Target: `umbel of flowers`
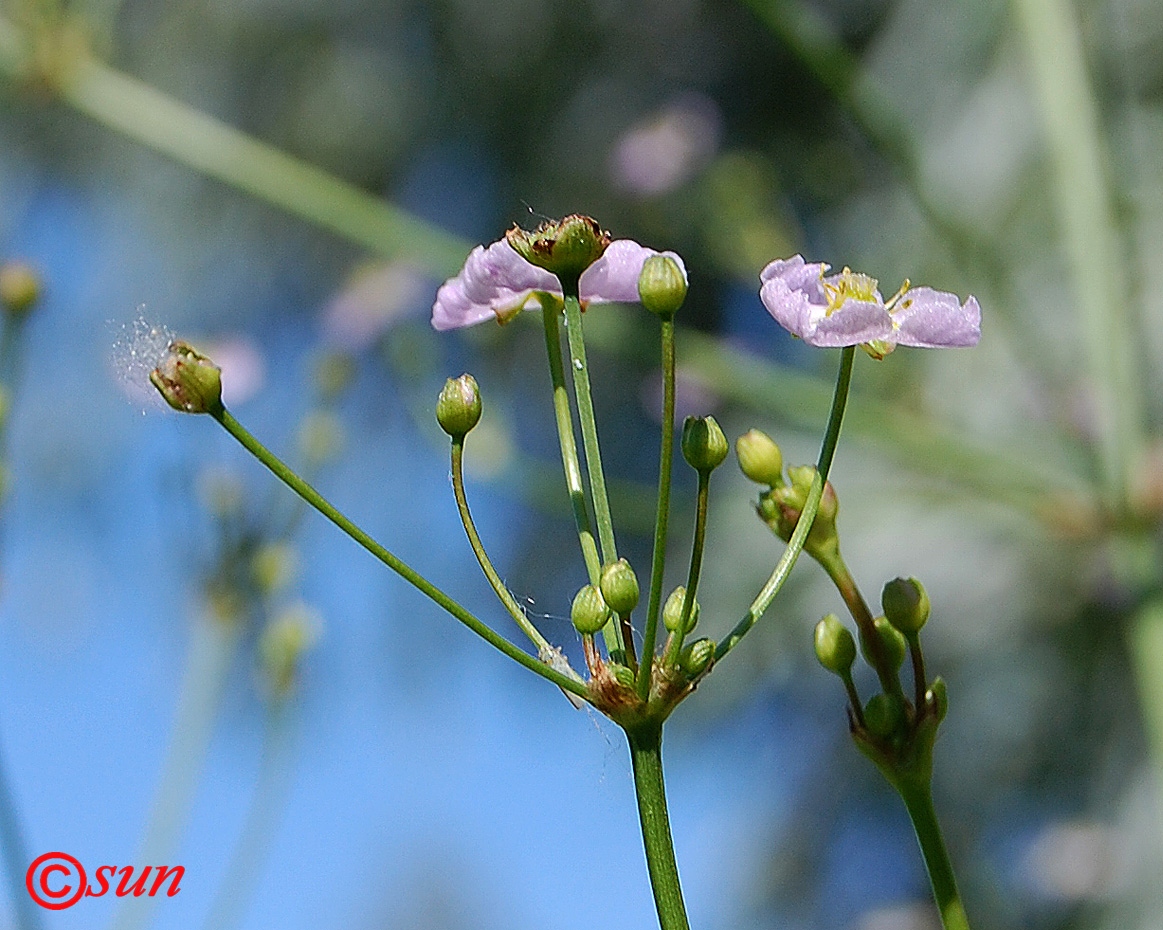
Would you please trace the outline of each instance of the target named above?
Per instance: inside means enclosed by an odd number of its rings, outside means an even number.
[[[448,380],[436,404],[437,420],[449,437],[453,491],[469,544],[501,605],[533,646],[532,652],[493,629],[363,531],[251,436],[221,404],[218,368],[184,344],[174,343],[151,379],[173,407],[186,412],[207,412],[301,497],[407,582],[503,653],[559,687],[576,706],[593,705],[627,733],[649,876],[662,930],[689,930],[668,821],[661,757],[664,720],[731,652],[772,603],[801,551],[807,551],[832,578],[857,627],[861,650],[879,679],[880,692],[862,703],[852,677],[857,641],[834,614],[822,620],[816,632],[817,657],[844,682],[852,737],[901,795],[912,818],[946,930],[968,928],[929,792],[934,734],[948,707],[943,681],[927,678],[919,635],[931,609],[923,588],[915,580],[897,580],[884,587],[882,616],[874,616],[840,557],[837,497],[827,478],[839,435],[857,345],[879,360],[898,346],[946,347],[975,345],[981,335],[978,301],[906,283],[885,301],[874,278],[848,270],[827,276],[828,266],[795,256],[771,262],[760,274],[760,302],[777,322],[810,345],[842,348],[834,400],[816,465],[785,467],[777,444],[755,429],[735,444],[743,472],[763,488],[755,507],[760,517],[785,544],[768,580],[736,623],[715,639],[691,636],[708,615],[698,602],[711,476],[729,454],[729,444],[713,417],[688,417],[678,443],[697,487],[685,584],[664,592],[675,421],[676,315],[687,295],[687,272],[680,256],[609,236],[592,218],[575,215],[530,232],[515,227],[497,242],[473,249],[460,273],[439,288],[433,305],[432,326],[447,331],[490,321],[504,324],[526,309],[540,311],[552,388],[550,405],[557,429],[566,488],[581,552],[578,586],[570,610],[584,665],[581,671],[533,625],[493,565],[473,521],[462,472],[466,442],[487,410],[477,381],[469,374]],[[650,566],[633,567],[620,553],[606,487],[585,351],[583,312],[605,303],[642,304],[658,323],[663,392],[653,551]],[[907,693],[898,676],[908,655],[914,684]]]

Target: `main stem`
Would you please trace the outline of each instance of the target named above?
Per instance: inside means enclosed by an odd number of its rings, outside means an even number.
[[[935,901],[945,930],[969,930],[968,919],[962,903],[949,857],[936,816],[929,782],[925,781],[917,783],[904,783],[897,786],[913,824],[930,880]]]
[[[626,731],[630,749],[638,807],[648,868],[661,930],[690,930],[683,900],[667,812],[661,756],[661,723],[652,723]]]

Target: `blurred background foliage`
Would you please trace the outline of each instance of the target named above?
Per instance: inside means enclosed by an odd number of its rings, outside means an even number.
[[[814,461],[836,359],[786,338],[758,304],[757,271],[793,252],[874,274],[889,294],[905,279],[979,297],[986,317],[980,348],[859,360],[853,403],[834,469],[846,558],[871,599],[896,574],[922,578],[933,600],[928,666],[948,678],[952,707],[936,757],[936,798],[975,927],[1154,928],[1163,924],[1160,796],[1152,772],[1152,686],[1161,678],[1143,611],[1163,577],[1153,546],[1163,495],[1163,453],[1156,437],[1163,352],[1163,9],[1156,0],[749,0],[745,1],[317,0],[5,2],[0,8],[0,258],[29,261],[44,278],[44,299],[21,329],[0,453],[7,478],[0,527],[0,747],[28,858],[58,848],[88,863],[178,861],[188,870],[181,897],[113,915],[119,926],[633,927],[654,923],[626,763],[617,735],[488,650],[290,501],[209,423],[157,412],[134,380],[135,347],[154,322],[201,343],[224,365],[232,409],[374,535],[506,631],[459,529],[432,404],[444,379],[470,369],[483,387],[487,415],[467,446],[479,527],[503,575],[551,640],[577,654],[567,603],[583,577],[559,481],[541,333],[526,321],[437,337],[426,322],[435,288],[476,244],[546,216],[585,211],[618,236],[682,253],[692,280],[679,338],[680,413],[714,413],[731,437],[755,425],[777,438],[790,462]],[[806,561],[765,619],[671,721],[667,751],[677,851],[697,928],[920,928],[933,926],[923,871],[903,809],[847,739],[841,688],[811,660],[810,629],[839,599]],[[599,418],[621,544],[642,575],[648,562],[658,392],[656,333],[642,313],[606,307],[587,315]],[[781,550],[751,511],[752,487],[727,467],[714,480],[701,630],[720,637],[743,612]],[[95,926],[110,918],[114,902],[97,898],[39,919],[45,927]],[[676,584],[690,527],[675,514]],[[15,893],[0,918],[28,926]],[[679,474],[679,504],[690,501],[694,476]]]

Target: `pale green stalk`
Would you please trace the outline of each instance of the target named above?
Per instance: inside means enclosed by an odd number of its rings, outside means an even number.
[[[661,318],[660,344],[661,348],[663,393],[659,473],[651,576],[646,625],[643,636],[641,665],[637,685],[639,697],[645,701],[649,694],[655,646],[661,605],[667,541],[674,441],[675,411],[675,329],[672,314]]]
[[[1068,0],[1015,0],[1016,12],[1022,26],[1050,153],[1053,185],[1066,253],[1073,280],[1073,303],[1082,327],[1080,356],[1084,361],[1094,402],[1093,426],[1098,436],[1099,479],[1108,506],[1116,513],[1125,508],[1127,491],[1142,452],[1144,429],[1143,378],[1137,356],[1125,268],[1108,182],[1098,107],[1088,76],[1076,10]]]
[[[43,78],[54,88],[60,100],[94,120],[193,169],[265,201],[381,255],[410,262],[439,276],[453,275],[459,269],[472,244],[443,231],[301,159],[297,159],[159,91],[144,82],[116,70],[74,48],[51,75],[32,74],[31,37],[6,18],[0,17],[0,71],[15,79]]]
[[[918,840],[944,930],[970,930],[968,919],[957,886],[954,874],[933,805],[930,785],[927,779],[920,782],[906,781],[895,786],[903,799]]]
[[[695,604],[704,548],[708,508],[710,471],[700,471],[698,477],[698,487],[696,509],[696,519],[683,608],[677,630],[672,633],[664,665],[673,666],[677,664],[685,637],[688,624]]]

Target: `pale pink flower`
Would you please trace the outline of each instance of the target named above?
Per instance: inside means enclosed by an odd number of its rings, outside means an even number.
[[[980,308],[974,296],[962,303],[956,295],[926,287],[912,288],[908,282],[887,302],[881,295],[875,279],[846,268],[838,275],[824,276],[829,266],[822,263],[806,263],[800,254],[789,259],[773,261],[761,271],[761,301],[777,322],[809,344],[822,347],[861,345],[874,357],[882,357],[898,345],[918,347],[960,347],[976,345],[980,338]]]
[[[436,330],[448,330],[476,324],[494,318],[503,323],[522,309],[540,309],[545,299],[562,299],[562,288],[556,276],[521,257],[503,238],[489,246],[477,246],[470,254],[460,274],[450,279],[439,289],[433,306],[432,325]],[[582,273],[579,282],[580,299],[584,304],[614,302],[628,303],[639,302],[638,283],[644,261],[656,251],[625,239],[612,241],[602,255]],[[671,257],[683,268],[681,257],[671,252],[665,252]]]

